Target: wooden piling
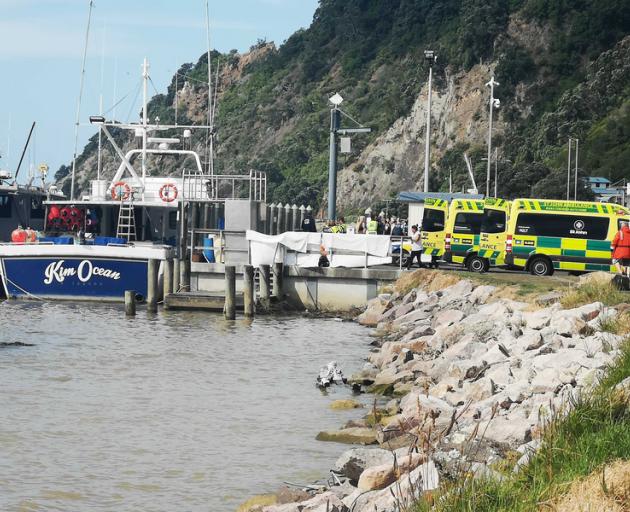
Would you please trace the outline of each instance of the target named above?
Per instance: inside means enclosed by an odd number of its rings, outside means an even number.
[[[172,259],[169,259],[164,262],[163,283],[163,299],[165,303],[166,296],[173,293],[174,271],[174,263]]]
[[[185,258],[181,261],[180,266],[180,289],[183,291],[190,291],[190,282],[191,264],[191,260],[190,251],[187,251]]]
[[[157,312],[158,292],[158,279],[159,261],[154,259],[148,260],[147,273],[147,308],[149,312]]]
[[[244,305],[244,313],[246,317],[253,317],[255,313],[255,304],[254,281],[254,270],[253,266],[249,265],[245,265],[243,275],[244,282],[243,283]]]
[[[270,293],[271,289],[270,284],[270,265],[262,264],[259,268],[259,279],[260,301],[262,305],[265,309],[269,308],[270,304]]]
[[[172,289],[173,293],[178,293],[180,286],[180,261],[178,258],[174,258],[173,263],[173,272]]]
[[[274,265],[273,276],[274,276],[273,287],[273,294],[277,299],[281,299],[283,296],[283,263],[276,262]]]
[[[125,313],[127,317],[132,317],[136,315],[136,292],[132,290],[127,290],[129,291],[125,291],[124,300],[125,298]]]
[[[234,320],[236,316],[235,302],[236,298],[236,272],[234,266],[225,266],[225,299],[224,312],[226,320]]]

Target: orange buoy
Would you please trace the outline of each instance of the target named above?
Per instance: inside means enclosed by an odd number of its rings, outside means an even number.
[[[37,240],[37,233],[29,227],[24,231],[25,233],[25,243],[35,243]]]
[[[14,243],[22,243],[22,244],[26,242],[27,235],[25,230],[23,228],[19,227],[13,231],[11,235],[11,241]]]

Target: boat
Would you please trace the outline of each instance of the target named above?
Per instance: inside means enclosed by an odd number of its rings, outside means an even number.
[[[144,97],[141,122],[137,123],[122,123],[107,120],[101,116],[90,116],[90,123],[97,125],[112,145],[120,159],[120,165],[112,180],[92,180],[90,194],[79,198],[48,195],[42,202],[43,235],[34,240],[25,236],[10,243],[0,244],[0,289],[6,298],[24,298],[86,300],[110,300],[123,301],[125,290],[133,290],[140,301],[147,296],[148,260],[164,262],[174,258],[180,228],[180,208],[186,200],[193,200],[197,197],[212,200],[218,189],[218,179],[209,167],[204,171],[199,154],[189,148],[193,129],[208,130],[208,126],[161,125],[157,119],[150,124],[147,109],[148,62],[145,58],[143,65]],[[138,140],[139,148],[124,152],[111,134],[111,129],[132,131]],[[149,157],[156,159],[175,159],[175,163],[165,175],[158,169],[148,169]],[[159,137],[166,130],[169,136]]]

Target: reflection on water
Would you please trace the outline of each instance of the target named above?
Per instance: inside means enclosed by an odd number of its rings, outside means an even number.
[[[232,511],[249,496],[272,490],[286,480],[306,482],[323,476],[344,447],[313,440],[318,430],[335,428],[362,413],[333,411],[327,405],[333,400],[350,396],[347,388],[338,388],[326,396],[313,386],[320,366],[336,359],[347,375],[359,368],[366,353],[365,331],[357,325],[322,319],[295,318],[226,322],[219,316],[200,313],[165,313],[153,317],[141,311],[135,319],[125,319],[121,306],[81,304],[0,302],[0,510],[55,510]],[[17,342],[35,344],[20,347]]]

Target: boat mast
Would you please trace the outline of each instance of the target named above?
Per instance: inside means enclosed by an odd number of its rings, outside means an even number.
[[[79,127],[81,106],[84,82],[85,71],[90,27],[93,4],[93,0],[90,0],[89,5],[88,19],[85,37],[85,41],[80,79],[80,86],[79,95],[77,103],[77,108],[75,126],[75,136],[74,151],[72,165],[70,199],[74,200],[75,183],[76,167],[76,163],[78,148]]]
[[[209,130],[206,139],[206,153],[208,161],[208,168],[210,174],[214,174],[213,155],[214,131],[213,106],[212,70],[211,65],[211,50],[210,27],[209,4],[208,0],[206,0],[205,6],[206,14],[207,49],[207,60],[208,82],[208,117],[207,115]]]
[[[147,92],[149,75],[148,72],[149,66],[147,58],[145,56],[143,63],[143,87],[142,132],[142,198],[144,202],[146,170],[147,150],[147,128],[148,124],[147,97]]]

